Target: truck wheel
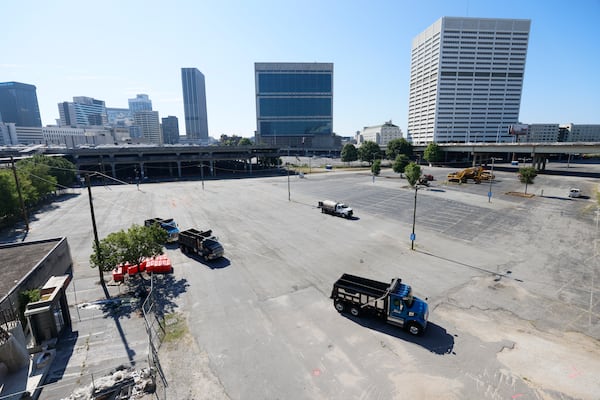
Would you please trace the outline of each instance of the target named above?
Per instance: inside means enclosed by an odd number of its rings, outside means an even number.
[[[422,333],[422,328],[418,323],[412,322],[407,327],[408,332],[413,335],[416,336],[420,336]]]
[[[360,315],[360,310],[356,306],[352,306],[350,309],[350,314],[355,317],[361,316]]]
[[[187,253],[187,250],[185,246],[180,246],[180,249],[184,254]]]
[[[340,301],[335,301],[334,304],[334,306],[339,313],[343,312],[345,308],[344,303]]]

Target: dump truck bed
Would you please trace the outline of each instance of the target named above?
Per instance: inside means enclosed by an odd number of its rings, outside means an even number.
[[[378,298],[386,294],[390,286],[390,283],[381,282],[362,277],[360,277],[348,274],[343,274],[334,284],[334,288],[341,288],[348,292],[354,292]]]

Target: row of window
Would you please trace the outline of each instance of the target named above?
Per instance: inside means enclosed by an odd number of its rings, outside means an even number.
[[[268,98],[259,98],[259,117],[271,117],[304,116],[309,117],[313,116],[332,117],[332,101],[331,97],[291,98]]]
[[[287,120],[285,121],[259,121],[259,133],[263,136],[271,136],[302,135],[323,135],[332,134],[332,120]]]
[[[312,73],[258,73],[258,89],[259,93],[332,93],[332,74]]]
[[[524,73],[506,72],[483,72],[479,71],[475,72],[469,71],[441,71],[441,77],[457,77],[455,76],[463,77],[481,77],[504,78],[522,78]]]

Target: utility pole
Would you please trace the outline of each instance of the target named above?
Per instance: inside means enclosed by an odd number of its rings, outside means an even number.
[[[202,186],[202,190],[204,190],[204,175],[203,171],[204,165],[203,161],[201,161],[201,174]]]
[[[85,177],[88,191],[89,201],[92,222],[94,237],[94,242],[99,263],[98,267],[99,273],[100,283],[102,286],[107,297],[109,298],[105,283],[102,269],[103,265],[103,258],[101,253],[101,249],[99,241],[98,236],[95,217],[93,205],[91,188],[90,177],[88,173]]]
[[[19,199],[22,213],[24,219],[26,230],[26,232],[29,232],[29,228],[28,217],[23,199],[20,184],[18,178],[18,174],[17,174],[15,165],[13,157],[11,155],[10,159],[11,159],[12,168],[16,185]]]

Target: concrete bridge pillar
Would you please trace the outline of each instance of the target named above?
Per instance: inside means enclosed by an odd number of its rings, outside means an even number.
[[[181,161],[178,160],[177,163],[178,174],[178,178],[181,178],[182,176],[181,165]]]

